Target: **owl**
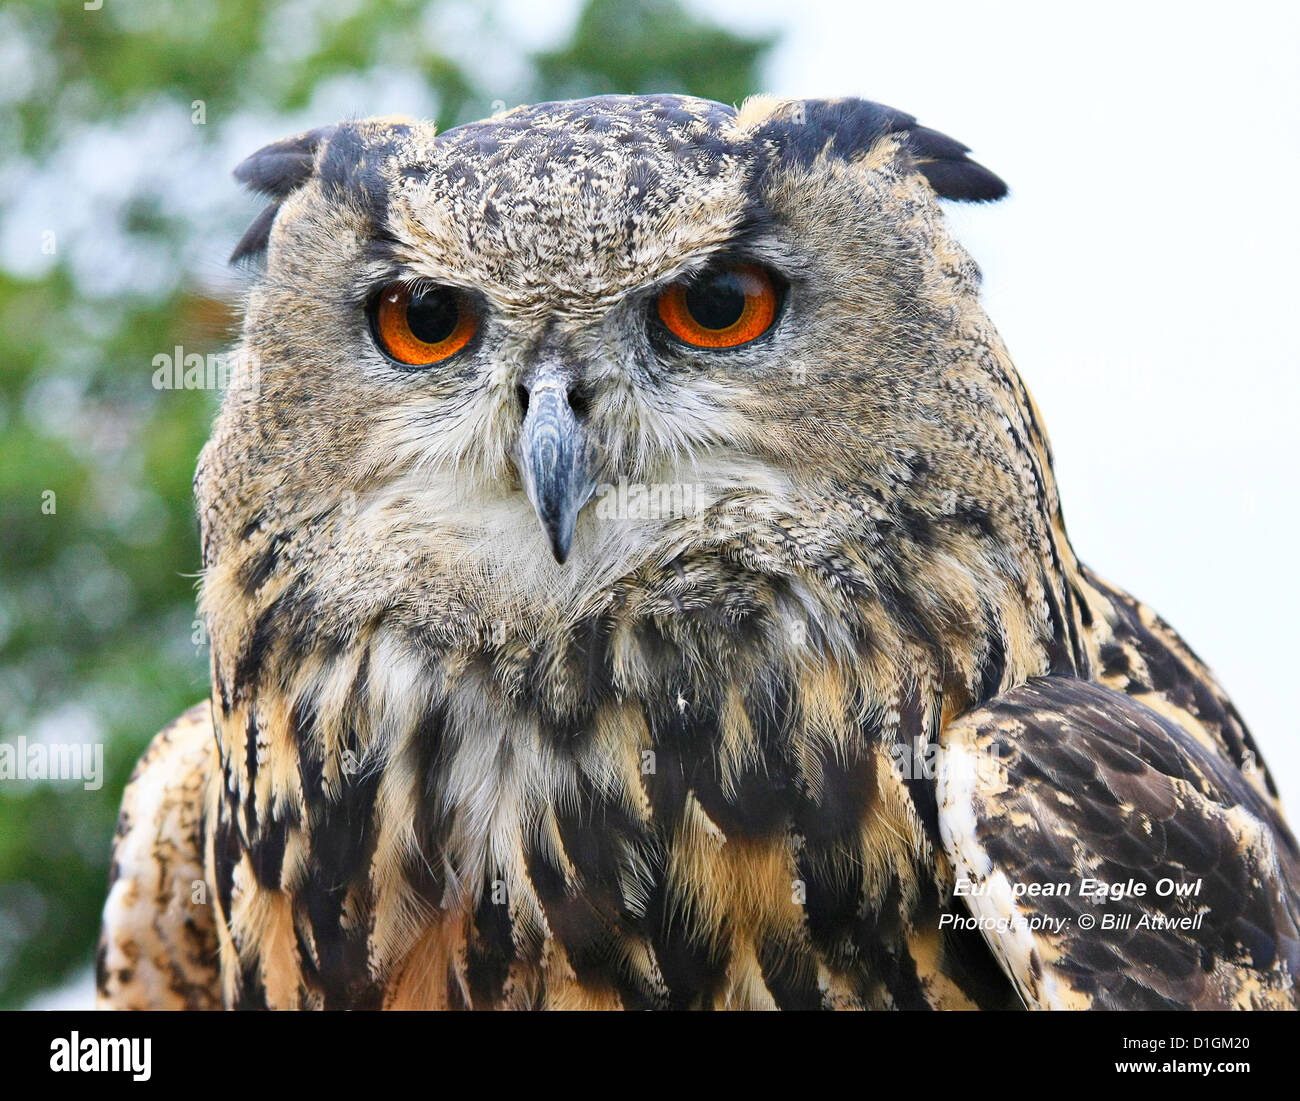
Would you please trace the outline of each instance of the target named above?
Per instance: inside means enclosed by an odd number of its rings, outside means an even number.
[[[252,271],[233,377],[195,477],[203,560],[200,607],[211,642],[211,695],[152,742],[123,798],[97,968],[101,1004],[114,1007],[687,1009],[1295,1007],[1300,959],[1300,856],[1265,766],[1236,709],[1196,655],[1158,615],[1081,564],[1067,538],[1043,421],[979,302],[979,270],[948,232],[938,200],[992,201],[1007,189],[958,142],[867,100],[747,100],[740,108],[667,94],[530,105],[445,132],[402,118],[344,122],[262,148],[235,175],[271,201],[234,250]]]

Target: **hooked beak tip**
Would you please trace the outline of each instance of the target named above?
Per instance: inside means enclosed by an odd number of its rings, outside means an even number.
[[[557,514],[545,515],[539,511],[538,517],[549,548],[556,562],[561,565],[565,564],[570,555],[574,538],[577,518],[576,512],[562,510]]]

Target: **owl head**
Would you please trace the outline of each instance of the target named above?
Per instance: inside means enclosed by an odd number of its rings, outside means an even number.
[[[273,200],[240,241],[233,258],[253,266],[240,350],[257,383],[229,393],[197,475],[207,568],[237,571],[247,587],[262,584],[289,558],[352,616],[374,615],[422,587],[538,606],[598,592],[603,581],[700,547],[731,555],[860,555],[866,525],[893,524],[906,539],[943,543],[945,517],[989,531],[1040,505],[1026,491],[1021,459],[1027,400],[977,302],[978,270],[948,235],[937,200],[996,200],[1006,187],[958,143],[898,111],[862,100],[748,101],[738,110],[696,98],[610,96],[524,107],[439,134],[431,124],[390,118],[345,122],[267,146],[238,167],[237,178]]]

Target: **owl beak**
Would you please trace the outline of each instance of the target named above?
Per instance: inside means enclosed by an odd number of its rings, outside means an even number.
[[[595,486],[585,430],[571,404],[567,387],[560,377],[547,373],[527,387],[528,401],[520,438],[517,464],[526,493],[548,538],[553,555],[558,563],[563,564],[569,556],[578,515],[593,493]]]

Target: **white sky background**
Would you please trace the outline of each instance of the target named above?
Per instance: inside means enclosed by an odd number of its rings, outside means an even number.
[[[985,303],[1042,410],[1051,437],[1071,540],[1083,560],[1166,617],[1218,673],[1257,737],[1293,818],[1300,817],[1300,712],[1294,699],[1300,596],[1295,577],[1298,435],[1293,423],[1300,394],[1300,340],[1294,315],[1300,292],[1300,212],[1292,193],[1300,177],[1300,14],[1277,3],[1051,5],[1039,3],[694,0],[693,7],[738,30],[779,29],[784,33],[766,72],[766,91],[789,96],[860,95],[900,108],[971,146],[976,157],[1008,181],[1013,195],[1004,203],[976,208],[947,204],[959,236],[985,271]],[[570,18],[514,0],[512,29],[526,40],[559,39]]]

